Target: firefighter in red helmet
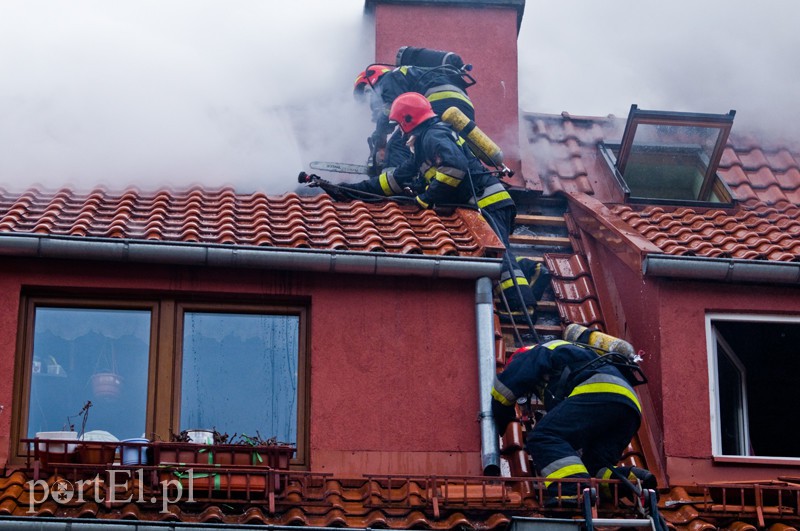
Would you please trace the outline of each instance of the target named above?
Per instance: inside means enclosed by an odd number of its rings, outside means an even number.
[[[504,370],[496,376],[492,392],[492,412],[498,433],[503,434],[510,422],[516,418],[515,404],[518,398],[533,394],[544,404],[546,412],[529,433],[526,442],[526,449],[531,456],[539,475],[544,477],[548,505],[575,505],[579,488],[589,485],[589,478],[614,479],[624,478],[632,482],[641,482],[641,488],[656,489],[656,478],[648,471],[639,467],[615,467],[639,427],[641,419],[641,405],[631,383],[612,362],[613,356],[600,356],[587,345],[561,340],[554,340],[518,349],[509,360]],[[559,482],[561,478],[575,481]]]
[[[498,178],[484,167],[450,125],[440,119],[425,96],[415,92],[408,92],[397,97],[391,106],[389,118],[402,131],[405,142],[413,156],[395,170],[394,176],[404,182],[419,174],[421,183],[416,186],[415,202],[422,208],[429,208],[435,205],[466,205],[478,208],[506,248],[507,257],[501,279],[501,288],[512,310],[525,311],[532,314],[535,309],[536,301],[528,280],[512,253],[509,240],[516,212],[516,207],[510,195]]]

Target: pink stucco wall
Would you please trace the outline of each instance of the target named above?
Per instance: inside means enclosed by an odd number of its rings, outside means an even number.
[[[393,64],[398,48],[408,45],[456,52],[474,67],[472,73],[478,83],[468,90],[476,109],[476,122],[504,151],[507,166],[519,171],[518,65],[517,60],[517,10],[511,7],[472,7],[466,6],[377,4],[375,11],[375,29],[376,61]]]
[[[112,298],[123,292],[137,294],[201,294],[223,302],[280,300],[307,303],[310,310],[310,469],[340,474],[387,473],[480,474],[480,433],[475,419],[478,409],[473,281],[363,276],[157,266],[90,262],[16,259],[4,258],[0,266],[0,403],[5,406],[0,416],[0,463],[8,459],[16,339],[18,328],[20,292],[32,289],[47,293],[59,290],[77,294],[92,292]]]

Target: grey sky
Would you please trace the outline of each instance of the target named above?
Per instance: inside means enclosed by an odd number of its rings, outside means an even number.
[[[0,0],[0,186],[18,188],[37,183],[55,186],[183,186],[198,182],[211,187],[230,183],[242,191],[265,190],[273,195],[293,189],[297,172],[314,159],[363,162],[369,117],[354,105],[349,93],[356,73],[372,59],[372,46],[362,20],[363,0],[113,0]],[[643,108],[722,113],[737,109],[734,129],[762,127],[800,137],[800,115],[796,25],[799,2],[702,0],[661,2],[638,0],[528,0],[520,38],[520,104],[524,111],[625,116],[632,102]]]

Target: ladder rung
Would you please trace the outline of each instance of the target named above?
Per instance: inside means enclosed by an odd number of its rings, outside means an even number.
[[[594,526],[625,527],[646,527],[653,528],[653,523],[651,519],[635,519],[593,518],[591,521]]]
[[[528,215],[522,214],[518,214],[515,218],[515,224],[520,225],[552,226],[564,226],[567,225],[563,216]]]
[[[512,235],[508,238],[512,244],[538,245],[542,246],[571,247],[570,239],[566,237],[537,236],[523,235]]]

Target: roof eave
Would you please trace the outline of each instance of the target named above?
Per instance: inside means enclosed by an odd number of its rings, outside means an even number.
[[[499,278],[502,267],[502,258],[419,255],[388,253],[265,247],[122,239],[58,236],[31,234],[0,234],[0,255],[31,258],[70,259],[210,267],[222,267],[248,269],[265,269],[390,276],[411,276],[441,278],[475,279],[483,277]]]

